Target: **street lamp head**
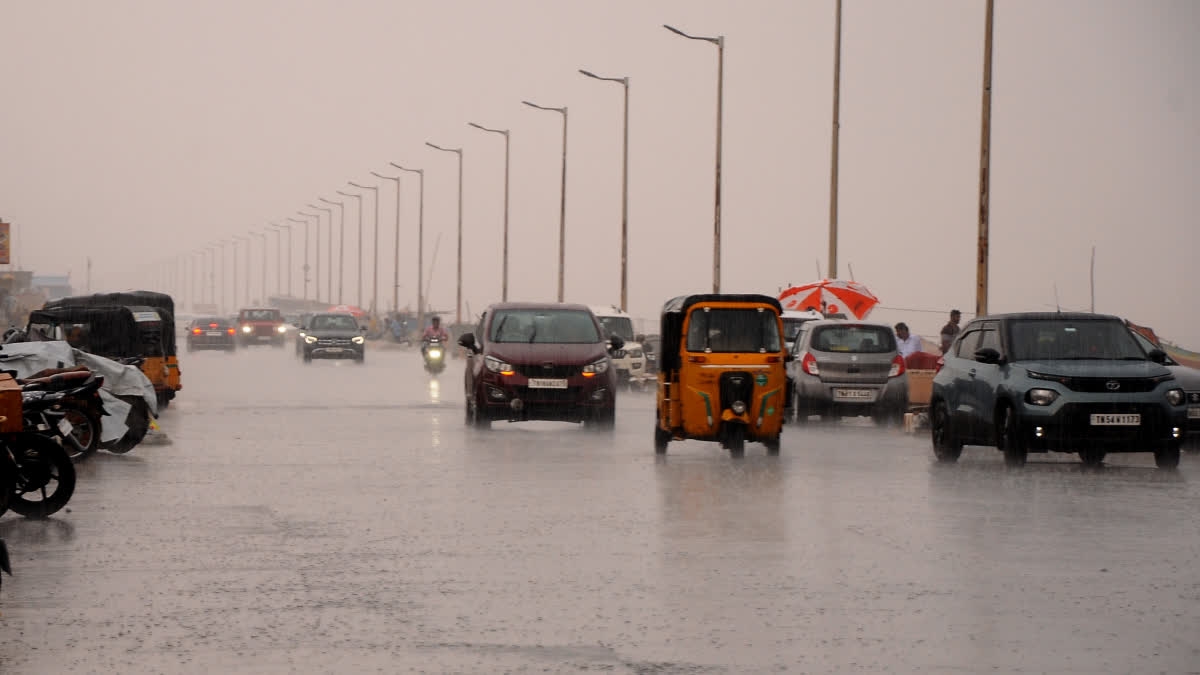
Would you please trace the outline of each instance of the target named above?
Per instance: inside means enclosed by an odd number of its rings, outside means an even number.
[[[565,115],[567,111],[567,107],[549,107],[543,106],[527,101],[522,101],[525,105],[541,110],[557,112],[561,113]]]
[[[723,35],[715,38],[712,37],[698,36],[691,35],[669,25],[663,23],[663,27],[676,34],[689,39],[709,42],[720,46],[723,40]]]
[[[319,200],[328,204],[334,205],[343,206],[343,202],[329,200],[323,197],[319,197]],[[323,210],[331,213],[331,209],[314,205],[313,204],[309,204],[310,207],[319,210]]]
[[[423,169],[417,168],[408,168],[393,162],[389,162],[390,165],[398,169],[407,172],[416,173],[423,176]]]
[[[402,178],[384,175],[374,171],[369,172],[378,178],[383,179],[395,181],[398,181]]]
[[[379,188],[376,186],[371,186],[361,185],[350,180],[349,185],[362,189],[371,190],[376,190]]]
[[[348,193],[341,190],[337,190],[337,193],[347,197],[352,197],[356,198],[361,199],[362,195],[353,193]]]
[[[483,126],[473,122],[468,122],[468,125],[483,131],[492,133],[501,134],[506,136],[509,134],[509,130],[495,129]]]
[[[461,154],[462,150],[461,148],[445,148],[429,142],[425,142],[429,147],[445,152],[449,152]]]

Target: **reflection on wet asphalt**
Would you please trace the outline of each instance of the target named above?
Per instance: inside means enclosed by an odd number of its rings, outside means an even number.
[[[611,439],[563,423],[495,424],[491,432],[464,429],[460,361],[431,383],[414,352],[374,350],[363,367],[346,361],[302,364],[288,351],[265,348],[234,354],[183,355],[184,391],[160,421],[172,444],[140,447],[126,456],[100,454],[81,463],[71,510],[39,523],[7,513],[0,522],[16,571],[0,591],[0,670],[6,673],[111,672],[328,672],[333,671],[723,673],[775,672],[1183,672],[1200,670],[1200,456],[1185,456],[1179,473],[1158,472],[1148,454],[1111,457],[1107,468],[1085,472],[1072,457],[1034,455],[1025,470],[1008,472],[996,451],[970,447],[956,467],[933,466],[926,438],[854,424],[787,429],[780,458],[753,444],[735,461],[713,443],[672,443],[667,457],[654,457],[652,394],[625,394]]]

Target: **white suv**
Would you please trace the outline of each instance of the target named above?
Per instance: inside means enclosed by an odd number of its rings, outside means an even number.
[[[600,307],[594,306],[590,308],[604,328],[605,336],[618,335],[624,340],[623,348],[611,352],[611,359],[616,372],[619,385],[629,386],[632,380],[640,380],[646,376],[646,363],[642,345],[636,341],[632,321],[628,314],[614,306]]]

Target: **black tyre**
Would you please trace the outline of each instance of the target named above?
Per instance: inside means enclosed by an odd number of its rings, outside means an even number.
[[[313,360],[312,356],[310,352],[304,351],[302,358],[304,363],[311,363]]]
[[[744,454],[745,440],[745,428],[742,424],[730,423],[725,426],[725,435],[726,445],[732,457],[740,457]]]
[[[586,423],[593,431],[610,433],[615,429],[615,408],[602,408],[595,411],[592,418]]]
[[[1083,450],[1078,453],[1083,465],[1087,467],[1097,467],[1101,465],[1105,458],[1106,454],[1104,451],[1094,450]]]
[[[491,425],[491,421],[473,396],[467,399],[467,422],[469,426],[478,429],[490,429]]]
[[[662,455],[666,454],[668,445],[671,439],[672,435],[670,431],[662,429],[657,420],[654,432],[654,445],[656,454]]]
[[[1005,464],[1010,467],[1021,467],[1025,465],[1028,452],[1026,441],[1021,437],[1015,411],[1012,407],[1006,405],[1001,412],[1001,420],[998,432],[998,442],[999,448],[1004,454]]]
[[[144,439],[149,430],[151,416],[149,407],[143,398],[135,396],[124,396],[118,397],[130,404],[131,408],[126,417],[125,423],[127,427],[126,433],[119,439],[101,447],[116,454],[123,454],[133,449]]]
[[[930,417],[931,440],[936,459],[943,463],[952,463],[957,462],[961,455],[963,445],[955,436],[951,427],[949,410],[947,404],[943,401],[939,401],[933,406]]]
[[[72,457],[95,452],[99,447],[101,432],[101,423],[100,416],[89,406],[82,402],[69,399],[65,399],[58,404],[64,413],[64,417],[72,426],[71,436],[75,442],[64,439],[64,447]],[[74,447],[77,443],[78,448]]]
[[[1180,456],[1181,446],[1178,440],[1167,441],[1165,445],[1156,450],[1154,454],[1156,466],[1160,469],[1171,470],[1176,469],[1180,461]]]
[[[9,506],[14,513],[33,518],[44,518],[60,510],[69,502],[74,490],[76,477],[74,465],[63,447],[55,440],[38,434],[20,434],[9,444],[19,464],[16,480]]]
[[[769,456],[775,456],[779,455],[781,446],[781,437],[779,436],[765,438],[761,441],[766,448]]]
[[[793,419],[796,424],[807,424],[809,421],[810,411],[801,405],[799,394],[793,393],[792,399],[791,412]]]

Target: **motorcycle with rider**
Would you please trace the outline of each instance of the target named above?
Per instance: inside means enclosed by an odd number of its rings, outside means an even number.
[[[424,330],[421,340],[421,349],[425,370],[431,374],[438,374],[445,369],[446,348],[449,343],[449,334],[441,325],[440,317],[434,316],[431,320],[431,325]]]

